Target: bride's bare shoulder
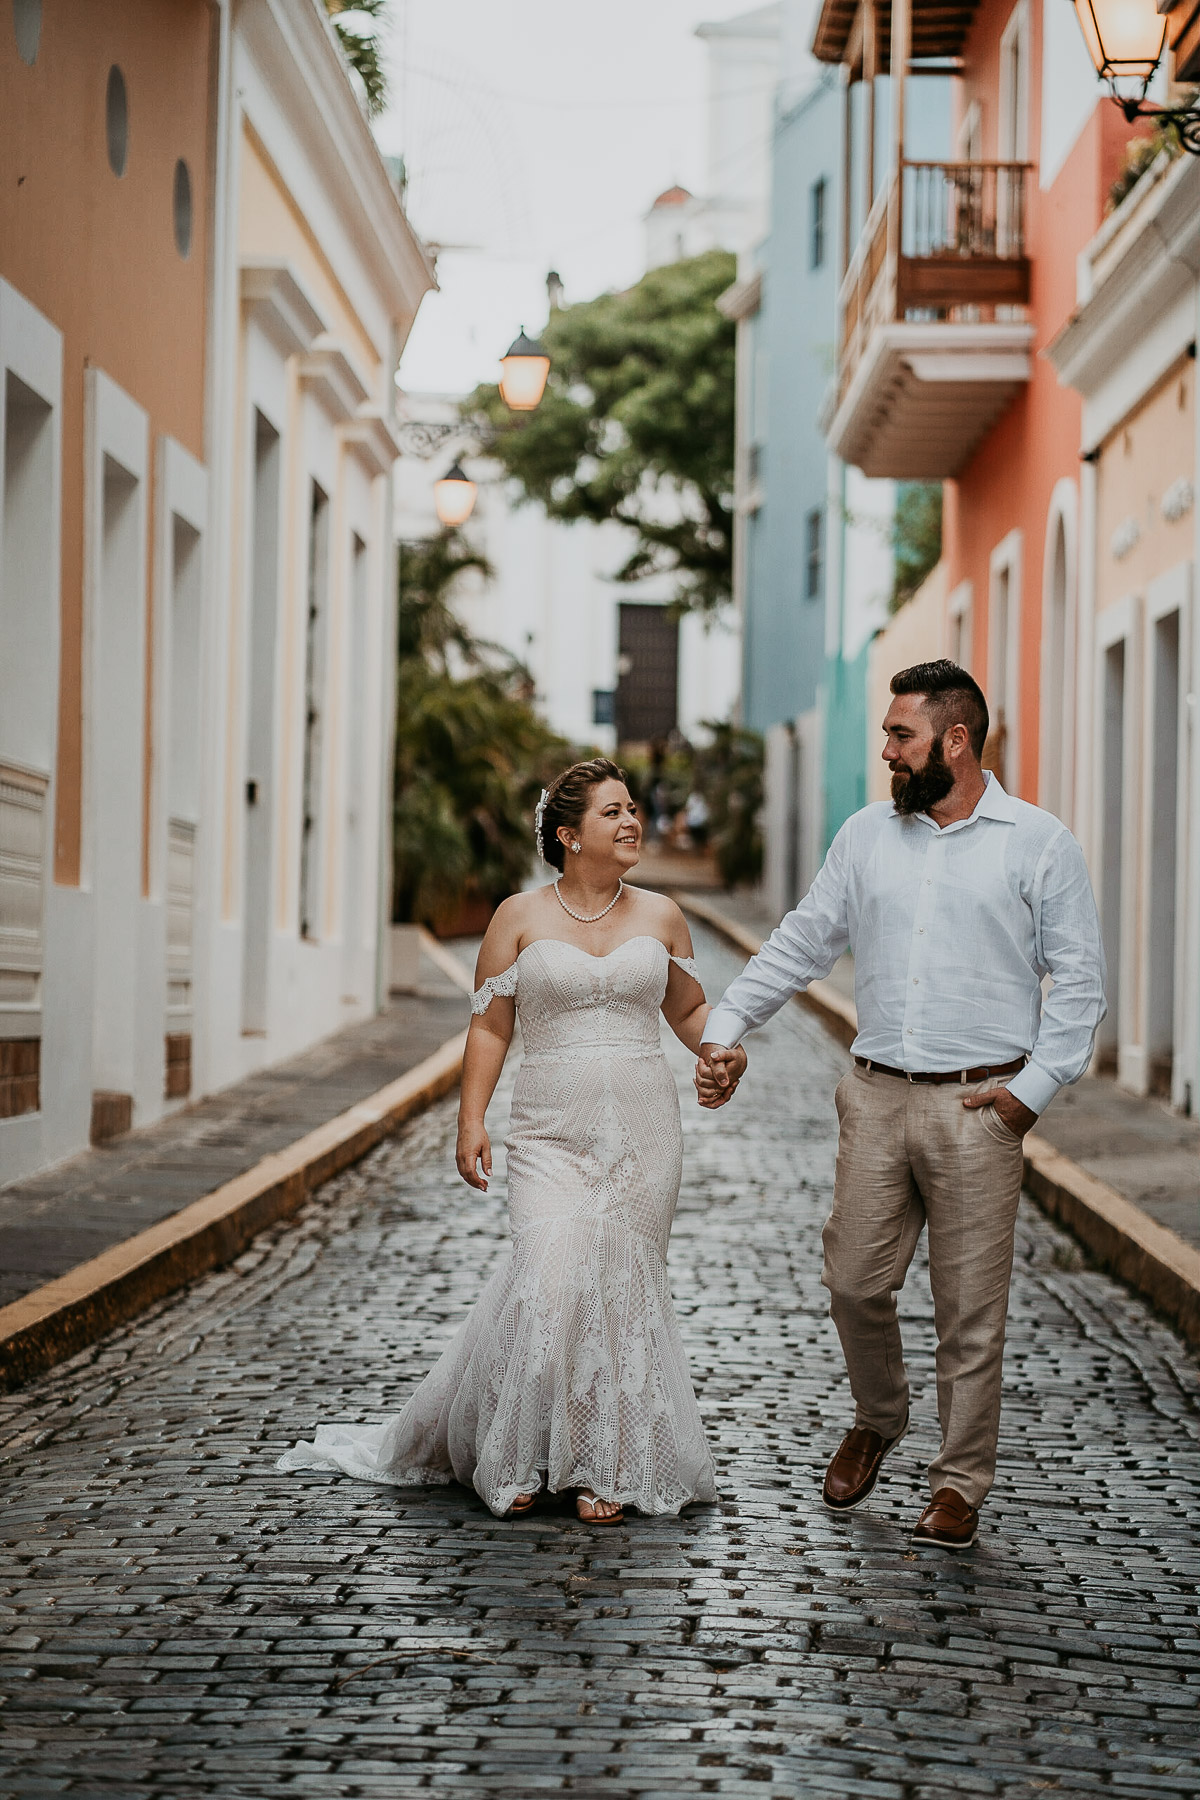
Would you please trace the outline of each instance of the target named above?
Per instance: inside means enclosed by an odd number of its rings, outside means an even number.
[[[676,902],[667,896],[646,889],[632,889],[636,895],[639,920],[649,934],[657,936],[675,952],[681,942],[686,942],[690,954],[690,936],[685,916]]]
[[[515,951],[522,939],[529,935],[531,928],[536,929],[538,920],[545,917],[546,901],[550,894],[549,884],[529,891],[512,895],[501,902],[493,915],[488,934],[498,944],[511,945]]]

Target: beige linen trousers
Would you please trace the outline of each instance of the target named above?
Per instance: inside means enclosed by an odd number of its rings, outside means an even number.
[[[964,1108],[963,1097],[1006,1084],[994,1078],[976,1083],[915,1083],[855,1066],[841,1081],[835,1095],[840,1127],[833,1210],[824,1230],[824,1284],[828,1289],[856,1406],[856,1423],[889,1438],[903,1431],[909,1414],[909,1390],[895,1305],[923,1228],[928,1227],[928,1260],[935,1315],[937,1398],[942,1444],[928,1472],[931,1492],[949,1486],[978,1508],[994,1479],[1001,1404],[1002,1365],[1016,1218],[1023,1170],[1022,1145],[992,1108]]]

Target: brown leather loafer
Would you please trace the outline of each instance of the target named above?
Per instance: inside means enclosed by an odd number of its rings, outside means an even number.
[[[826,1507],[836,1513],[852,1510],[868,1497],[876,1485],[883,1459],[904,1437],[908,1429],[908,1420],[900,1433],[889,1439],[870,1429],[855,1427],[846,1435],[828,1466],[823,1487],[823,1500]]]
[[[937,1491],[920,1516],[913,1533],[913,1543],[932,1545],[955,1550],[968,1548],[976,1541],[980,1514],[957,1491],[947,1487]]]

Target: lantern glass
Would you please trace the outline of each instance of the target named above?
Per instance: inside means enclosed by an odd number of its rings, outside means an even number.
[[[1155,0],[1075,0],[1076,12],[1088,51],[1098,74],[1107,79],[1128,78],[1148,83],[1161,59],[1166,43],[1167,20],[1157,9]]]
[[[477,484],[469,478],[456,462],[442,479],[434,484],[434,500],[436,513],[439,521],[444,527],[456,527],[462,525],[470,516],[474,508],[477,496]]]
[[[514,411],[535,410],[541,400],[550,368],[550,359],[539,341],[528,338],[523,328],[501,362],[500,392],[507,406]]]

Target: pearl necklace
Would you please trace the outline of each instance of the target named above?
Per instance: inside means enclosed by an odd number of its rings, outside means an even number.
[[[623,892],[623,882],[618,878],[617,891],[612,900],[602,911],[594,915],[584,915],[577,912],[568,905],[562,897],[560,890],[561,875],[553,884],[555,893],[561,907],[574,919],[580,922],[590,923],[597,922],[613,909]]]

